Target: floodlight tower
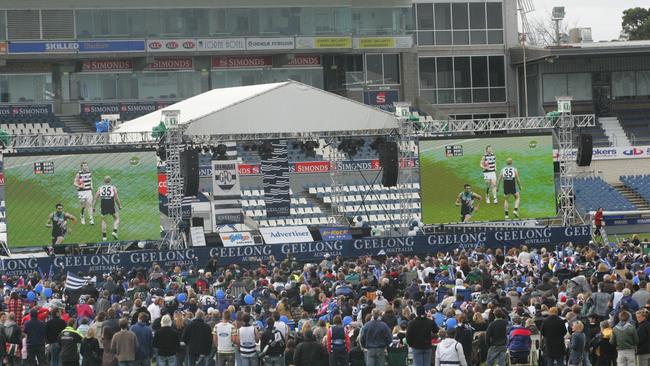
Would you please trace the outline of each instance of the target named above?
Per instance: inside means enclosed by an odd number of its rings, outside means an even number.
[[[561,42],[560,37],[560,24],[564,18],[565,16],[565,7],[561,6],[563,7],[554,7],[552,11],[552,19],[555,23],[555,34],[556,46],[560,46]]]

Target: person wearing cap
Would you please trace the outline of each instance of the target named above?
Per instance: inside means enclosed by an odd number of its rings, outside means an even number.
[[[333,325],[328,329],[326,337],[326,346],[329,357],[329,366],[346,366],[349,364],[349,360],[348,356],[351,349],[350,337],[347,330],[343,325],[341,315],[335,315],[333,319]]]
[[[558,365],[563,366],[566,349],[564,341],[564,337],[567,332],[565,321],[558,316],[558,309],[553,307],[548,310],[549,315],[542,323],[541,332],[545,345],[546,365],[551,366]]]
[[[495,319],[488,326],[486,333],[486,344],[488,347],[487,362],[487,366],[491,366],[496,363],[499,366],[504,366],[506,360],[507,338],[507,331],[508,323],[505,319],[505,315],[502,309],[498,308],[493,311]]]
[[[374,309],[372,313],[372,319],[363,326],[360,336],[360,344],[365,350],[365,366],[385,366],[385,355],[387,347],[392,343],[392,333],[390,329],[381,319],[381,314],[378,310]]]
[[[27,337],[26,341],[27,349],[27,361],[28,365],[45,365],[47,362],[45,358],[45,349],[46,339],[45,324],[38,319],[38,308],[33,308],[30,312],[30,320],[24,324],[24,332]]]
[[[156,366],[176,366],[176,354],[180,345],[180,338],[177,332],[172,327],[172,318],[168,315],[163,315],[160,321],[161,328],[155,332],[152,343],[153,347],[157,350]]]
[[[619,321],[613,329],[612,336],[609,342],[616,347],[618,356],[617,357],[617,366],[634,366],[636,363],[635,350],[639,340],[637,331],[631,322],[630,315],[627,311],[623,311],[618,314]]]
[[[444,339],[437,344],[435,356],[435,366],[442,366],[455,365],[466,366],[468,365],[465,357],[462,344],[455,340],[456,331],[454,328],[446,331],[442,331],[440,335],[444,335]]]
[[[431,342],[434,336],[438,333],[439,329],[435,322],[431,319],[428,318],[424,307],[420,305],[416,309],[416,318],[409,322],[406,333],[407,342],[411,349],[413,356],[413,362],[414,366],[429,366],[431,363],[432,351]]]

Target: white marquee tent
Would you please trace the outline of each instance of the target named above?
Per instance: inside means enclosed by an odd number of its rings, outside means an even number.
[[[115,132],[148,132],[162,121],[162,110],[180,110],[180,124],[187,124],[185,135],[228,135],[270,133],[312,133],[328,131],[390,130],[399,127],[397,118],[392,114],[334,94],[291,80],[286,82],[227,88],[215,89],[190,98],[122,124],[117,128]]]

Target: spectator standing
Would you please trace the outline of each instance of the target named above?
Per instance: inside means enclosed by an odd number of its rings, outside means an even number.
[[[516,315],[513,319],[514,326],[510,330],[508,336],[508,349],[512,364],[527,364],[529,361],[530,350],[532,342],[531,337],[531,331],[522,325],[522,318]]]
[[[164,315],[161,319],[161,328],[155,332],[152,343],[154,348],[157,349],[157,359],[156,366],[176,366],[176,354],[178,350],[180,341],[179,335],[172,327],[172,318],[168,315]]]
[[[45,359],[45,344],[46,340],[45,325],[42,321],[38,320],[38,310],[35,308],[30,311],[30,320],[24,324],[24,332],[26,336],[27,356],[27,364],[31,366],[38,365],[45,365],[48,363]]]
[[[61,333],[66,327],[66,322],[60,318],[59,313],[59,309],[55,308],[50,311],[51,319],[46,322],[45,326],[46,340],[46,344],[48,345],[50,354],[50,366],[60,366],[60,349],[59,337]]]
[[[22,337],[20,328],[15,320],[15,315],[12,311],[7,314],[7,320],[4,325],[4,330],[6,343],[7,362],[8,366],[19,366],[21,362],[20,360],[21,354],[21,337]]]
[[[211,354],[212,344],[212,332],[209,325],[204,322],[205,313],[199,309],[196,313],[195,317],[185,328],[183,334],[182,339],[186,346],[188,366],[193,366],[197,365],[201,366],[205,366],[209,355]]]
[[[99,342],[96,336],[96,328],[90,328],[88,332],[81,342],[80,351],[82,358],[82,366],[101,366],[102,362],[102,356],[100,347]]]
[[[508,322],[504,319],[505,317],[504,311],[498,308],[494,310],[495,320],[489,324],[486,333],[486,343],[488,347],[487,366],[491,366],[495,364],[499,366],[505,366],[507,343],[507,332]]]
[[[411,347],[411,351],[413,355],[413,366],[428,366],[431,364],[432,350],[432,338],[439,331],[438,327],[434,321],[426,316],[425,308],[422,306],[418,306],[416,310],[417,317],[410,322],[409,322],[406,333],[407,344]]]
[[[138,344],[138,349],[137,347],[135,366],[151,366],[151,359],[153,355],[153,333],[151,328],[147,324],[148,318],[148,314],[144,312],[138,312],[138,319],[137,323],[131,326],[130,330],[136,335]]]
[[[62,366],[79,366],[79,355],[78,346],[81,342],[83,337],[81,335],[74,327],[76,319],[72,318],[68,320],[67,326],[60,333],[58,337],[58,342],[60,346],[60,359]]]
[[[336,315],[333,319],[333,325],[328,330],[326,338],[327,350],[329,358],[329,366],[345,366],[349,365],[349,355],[351,348],[350,337],[348,331],[342,324],[342,319],[340,315]]]
[[[298,344],[294,352],[294,362],[295,366],[321,366],[325,364],[326,359],[324,350],[321,344],[317,342],[311,330],[304,331],[304,340]]]
[[[239,348],[239,352],[241,356],[241,366],[258,366],[258,360],[256,346],[259,339],[259,334],[257,328],[251,324],[251,319],[249,313],[244,313],[242,317],[242,326],[238,329],[235,341]]]
[[[648,320],[648,310],[643,309],[636,312],[638,340],[637,351],[639,366],[650,366],[650,323]]]
[[[586,337],[584,333],[584,324],[580,321],[575,321],[572,326],[572,330],[573,334],[571,335],[569,349],[569,357],[568,362],[569,366],[577,365],[582,366],[585,361],[586,355],[585,353]]]
[[[613,331],[610,343],[616,347],[618,356],[617,357],[617,366],[633,366],[636,364],[635,349],[639,339],[637,331],[630,321],[630,315],[627,311],[623,311],[618,314],[619,321],[613,329]]]
[[[222,321],[216,324],[212,332],[213,336],[213,342],[217,349],[217,366],[225,366],[227,362],[229,366],[234,366],[235,360],[235,345],[236,331],[235,327],[231,322],[231,312],[227,310],[223,312]]]
[[[461,344],[455,340],[456,329],[451,329],[446,332],[445,338],[437,345],[435,357],[435,366],[456,365],[467,366],[467,362],[465,358],[463,348]]]
[[[372,319],[363,326],[360,336],[360,342],[365,351],[365,366],[384,366],[386,359],[385,355],[387,347],[392,343],[392,333],[389,327],[384,322],[380,320],[381,314],[378,310],[374,309],[372,312]]]
[[[15,321],[19,328],[22,328],[23,312],[23,300],[19,297],[18,293],[14,291],[10,294],[10,298],[7,302],[7,308],[8,312],[14,314]]]
[[[272,317],[267,320],[267,327],[261,336],[260,345],[262,351],[264,366],[284,366],[284,354],[285,344],[283,335],[275,326],[275,321]]]
[[[549,309],[549,316],[542,322],[541,333],[544,339],[546,364],[548,366],[553,366],[555,365],[564,366],[564,361],[566,350],[564,340],[567,330],[564,320],[559,317],[557,308],[553,307]]]
[[[118,362],[118,366],[134,366],[136,358],[136,351],[138,347],[137,335],[128,329],[129,323],[129,319],[123,318],[119,320],[120,331],[114,334],[111,341],[111,347]]]

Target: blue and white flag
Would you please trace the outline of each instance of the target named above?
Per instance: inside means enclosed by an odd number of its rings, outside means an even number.
[[[263,177],[264,193],[264,198],[266,209],[266,218],[281,217],[286,217],[290,216],[290,207],[291,203],[289,173],[289,164],[287,150],[287,140],[272,140],[271,143],[273,148],[272,152],[262,155],[261,164],[260,169]]]

